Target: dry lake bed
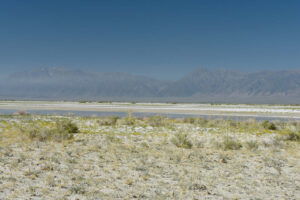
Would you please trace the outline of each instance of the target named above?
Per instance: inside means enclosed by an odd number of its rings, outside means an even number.
[[[64,111],[64,113],[68,112],[72,113],[81,112],[91,112],[99,113],[104,112],[129,113],[127,112],[138,113],[162,114],[165,115],[170,114],[202,116],[225,116],[260,117],[295,119],[300,119],[300,105],[257,105],[235,104],[193,104],[171,103],[127,103],[113,102],[109,103],[103,102],[73,102],[41,101],[0,101],[0,113],[9,113],[10,110],[29,110],[35,113],[42,113],[44,114],[57,112],[58,113]]]

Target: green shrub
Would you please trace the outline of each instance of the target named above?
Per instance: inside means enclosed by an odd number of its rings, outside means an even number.
[[[238,141],[237,141],[230,137],[225,137],[223,141],[223,146],[224,150],[237,150],[241,148],[242,148],[242,144]]]
[[[36,126],[26,129],[22,129],[20,130],[31,139],[34,140],[44,141],[53,140],[61,142],[61,141],[65,140],[69,140],[73,138],[74,134],[79,132],[77,125],[73,123],[69,120],[56,120],[54,128],[49,129],[38,126]]]
[[[288,131],[287,135],[286,140],[295,141],[300,141],[300,132],[292,131]]]
[[[74,133],[78,133],[79,131],[79,129],[76,124],[72,122],[69,120],[57,120],[56,122],[56,126],[58,130],[62,131],[66,131],[66,132],[74,134]]]
[[[262,122],[262,126],[266,129],[271,130],[277,130],[277,128],[275,124],[272,122],[268,122],[270,121],[266,120]]]
[[[188,117],[184,118],[184,123],[196,124],[195,123],[197,122],[196,118],[192,117]]]
[[[268,127],[266,127],[270,130],[277,130],[277,128],[274,123],[269,123]]]
[[[187,134],[177,133],[171,140],[172,143],[176,146],[180,148],[182,148],[191,149],[193,145],[191,141],[188,139]]]

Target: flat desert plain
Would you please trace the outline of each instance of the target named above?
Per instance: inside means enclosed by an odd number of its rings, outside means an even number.
[[[207,119],[189,116],[181,118],[168,118],[160,115],[136,117],[129,114],[125,117],[109,116],[104,117],[67,115],[32,115],[22,112],[12,115],[0,115],[0,199],[300,199],[300,135],[299,106],[236,105],[159,104],[103,103],[47,102],[1,102],[1,109],[31,110],[38,109],[97,110],[102,111],[135,112],[139,110],[160,113],[170,112],[183,113],[210,113],[257,116],[256,115],[289,117],[289,120],[275,121],[257,121],[252,118],[240,121],[225,119]]]

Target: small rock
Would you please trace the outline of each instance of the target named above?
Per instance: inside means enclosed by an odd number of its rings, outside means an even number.
[[[207,190],[207,187],[205,185],[201,185],[196,183],[196,184],[191,185],[189,188],[191,190],[199,190],[200,191]]]

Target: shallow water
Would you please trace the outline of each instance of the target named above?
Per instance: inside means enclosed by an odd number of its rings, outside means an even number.
[[[296,121],[297,119],[282,117],[276,117],[254,116],[242,116],[220,115],[213,115],[181,114],[169,114],[153,113],[133,112],[132,115],[135,116],[141,117],[157,115],[165,116],[171,118],[175,118],[196,117],[201,117],[207,119],[229,119],[234,120],[241,121],[249,119],[254,119],[258,121],[268,120],[271,121]],[[116,116],[123,117],[129,114],[126,112],[116,112],[94,111],[87,111],[59,110],[25,110],[31,114],[48,115],[67,115],[88,116]],[[0,109],[0,115],[7,115],[12,114],[18,111],[19,110],[11,109]]]

